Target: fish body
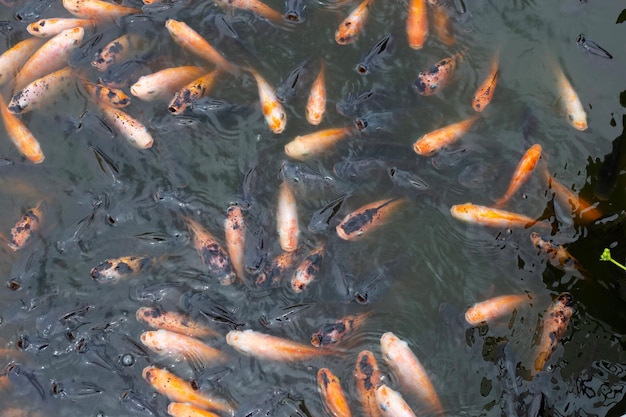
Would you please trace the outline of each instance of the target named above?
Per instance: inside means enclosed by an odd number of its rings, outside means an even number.
[[[250,70],[257,83],[259,96],[263,114],[268,125],[274,134],[279,134],[283,132],[286,126],[286,114],[282,105],[277,99],[275,91],[269,84],[260,74],[253,70]]]
[[[566,112],[567,119],[571,126],[580,131],[584,131],[588,128],[587,119],[587,115],[585,111],[578,95],[570,82],[559,65],[553,62],[552,66],[557,82],[557,87],[564,107]]]
[[[159,330],[143,332],[140,337],[141,343],[156,353],[171,356],[177,359],[184,358],[190,362],[198,368],[202,368],[206,365],[222,362],[226,357],[223,352],[208,345],[198,339],[175,332],[159,329]]]
[[[479,224],[492,227],[505,228],[519,227],[524,228],[532,226],[536,224],[541,226],[550,227],[549,223],[545,222],[540,222],[524,215],[508,211],[470,203],[456,205],[452,206],[450,210],[453,217],[459,220],[470,223]]]
[[[161,394],[165,396],[171,401],[175,402],[188,403],[207,409],[221,411],[231,415],[235,412],[230,405],[225,401],[221,399],[211,397],[195,389],[191,384],[165,369],[158,368],[153,366],[148,366],[143,369],[142,374],[143,378]]]
[[[321,349],[306,345],[286,339],[251,330],[240,331],[238,330],[231,330],[226,336],[226,340],[228,344],[240,352],[254,357],[258,359],[289,362],[306,360],[325,355],[333,354],[334,352],[329,350]]]
[[[393,37],[391,33],[388,33],[381,38],[377,42],[361,60],[356,66],[356,70],[359,74],[366,75],[371,73],[376,70],[385,68],[385,62],[391,55],[394,48]]]
[[[243,10],[247,10],[252,12],[266,19],[275,23],[282,21],[283,15],[259,0],[217,0],[218,2],[228,6],[237,8]]]
[[[381,413],[376,398],[376,390],[381,384],[381,376],[376,359],[373,353],[364,349],[359,354],[357,358],[354,375],[357,393],[365,417],[381,417]]]
[[[381,384],[375,391],[377,403],[383,417],[416,417],[415,414],[406,402],[400,393],[390,388],[385,384]]]
[[[455,71],[457,63],[461,55],[459,54],[442,59],[436,63],[427,70],[421,71],[413,85],[414,90],[419,94],[424,96],[428,96],[436,94],[441,89],[448,84]]]
[[[295,293],[300,293],[306,289],[318,274],[324,259],[324,244],[311,251],[295,270],[292,276],[290,286]]]
[[[487,105],[491,102],[496,88],[499,75],[499,50],[495,55],[492,61],[489,72],[485,80],[478,87],[473,97],[472,103],[472,107],[475,111],[480,112],[484,110]]]
[[[134,147],[140,149],[147,149],[151,147],[154,141],[151,135],[144,124],[139,121],[118,108],[111,107],[100,102],[100,109],[105,118],[108,123],[112,124],[115,129]]]
[[[340,25],[335,34],[335,39],[338,44],[345,45],[354,42],[358,36],[362,31],[365,22],[369,14],[369,9],[373,0],[365,0],[360,3],[360,5],[352,11]]]
[[[195,79],[176,92],[168,107],[169,111],[174,114],[180,114],[191,104],[197,100],[208,95],[215,83],[220,70],[214,70]]]
[[[12,80],[13,80],[18,71],[37,49],[39,49],[42,44],[42,40],[35,38],[30,38],[19,42],[0,56],[0,85],[3,85]]]
[[[306,120],[312,125],[316,125],[320,124],[324,116],[326,108],[326,100],[325,73],[325,66],[322,60],[320,71],[313,82],[310,92],[305,110]]]
[[[534,371],[538,372],[542,371],[547,361],[556,348],[556,347],[567,328],[571,317],[573,313],[573,298],[570,293],[564,292],[559,295],[548,310],[544,319],[539,343],[536,349],[535,358],[533,366]]]
[[[465,320],[471,325],[475,326],[512,313],[515,309],[525,303],[528,303],[530,297],[526,294],[514,294],[494,297],[475,304],[466,310],[465,315]]]
[[[217,279],[223,285],[231,285],[236,277],[231,264],[230,259],[227,253],[211,233],[200,225],[199,223],[187,217],[184,218],[193,235],[193,243],[204,263],[207,267],[209,274]]]
[[[183,314],[170,311],[166,311],[155,307],[140,307],[136,313],[136,320],[143,321],[151,327],[157,329],[162,329],[182,334],[188,336],[195,337],[218,336],[217,332]]]
[[[16,251],[23,248],[32,237],[32,235],[38,231],[41,225],[43,218],[43,206],[41,202],[34,207],[28,210],[24,214],[11,230],[11,235],[8,242],[8,246],[13,250]]]
[[[32,54],[20,70],[15,77],[14,87],[14,91],[19,91],[28,84],[44,75],[66,66],[72,52],[75,49],[80,45],[84,36],[84,30],[81,26],[72,29],[68,29],[51,38]]]
[[[142,44],[142,38],[136,34],[132,33],[127,33],[115,39],[107,44],[106,46],[96,53],[91,63],[92,66],[102,72],[107,70],[111,65],[120,64],[130,58],[134,52],[134,50]]]
[[[575,194],[572,190],[561,183],[549,173],[547,166],[542,166],[542,175],[549,189],[553,191],[554,196],[563,207],[569,209],[571,213],[575,213],[586,223],[594,221],[603,216],[601,211],[579,196]]]
[[[495,206],[499,207],[505,204],[529,178],[536,166],[541,156],[542,148],[540,144],[535,144],[527,150],[520,160],[515,170],[512,178],[509,184],[509,186],[503,197],[502,197],[495,202]]]
[[[376,201],[365,205],[359,208],[346,216],[336,227],[336,231],[339,237],[345,240],[351,241],[358,240],[364,237],[373,230],[384,224],[400,205],[406,201],[403,199],[393,198]]]
[[[226,217],[224,222],[225,234],[225,245],[237,277],[241,280],[243,280],[245,276],[245,246],[246,226],[244,221],[243,212],[239,206],[233,205],[228,208]]]
[[[64,8],[72,14],[80,18],[91,19],[99,21],[108,21],[131,14],[141,13],[140,9],[125,6],[100,0],[63,0],[62,3]]]
[[[116,108],[118,109],[126,107],[130,104],[131,100],[129,96],[122,90],[108,87],[101,84],[94,84],[82,78],[82,84],[89,96],[94,100],[110,107]]]
[[[322,368],[318,370],[317,377],[317,381],[320,391],[323,403],[326,409],[333,417],[351,417],[352,415],[346,397],[340,384],[339,378],[335,375],[327,368]]]
[[[413,148],[415,152],[419,155],[427,156],[432,154],[455,142],[463,136],[471,127],[478,118],[478,115],[474,115],[466,119],[432,131],[422,136],[414,143]]]
[[[585,271],[581,264],[562,246],[564,245],[558,245],[550,240],[550,241],[543,239],[539,233],[535,232],[531,232],[530,239],[534,246],[547,256],[552,264],[563,269],[568,268],[573,268],[581,272]]]
[[[146,262],[147,257],[133,256],[126,256],[113,259],[108,259],[99,264],[95,267],[91,269],[90,274],[94,280],[100,283],[115,283],[122,279],[128,278],[138,273],[142,268]]]
[[[219,415],[196,406],[188,403],[182,403],[172,402],[168,405],[167,410],[168,414],[174,417],[220,417]]]
[[[270,262],[265,264],[263,270],[255,279],[255,284],[259,287],[270,287],[277,286],[282,280],[286,272],[291,268],[292,268],[296,259],[295,252],[285,252],[277,256]]]
[[[54,101],[60,93],[68,89],[75,80],[73,75],[74,71],[71,67],[66,67],[57,71],[53,72],[31,82],[13,96],[12,100],[8,103],[8,111],[14,114],[21,114],[44,107]]]
[[[406,24],[406,29],[409,46],[414,49],[418,50],[422,48],[426,41],[429,31],[428,24],[426,0],[409,0],[409,6]]]
[[[64,30],[71,29],[78,27],[91,27],[95,25],[95,21],[92,19],[70,18],[50,18],[46,19],[42,19],[27,26],[27,31],[33,36],[43,38],[51,37],[60,33]]]
[[[167,68],[148,75],[145,75],[139,78],[136,83],[131,86],[130,90],[133,95],[145,101],[151,101],[164,98],[173,95],[175,91],[184,86],[204,73],[202,68],[195,66],[184,66],[180,67]]]
[[[318,347],[331,345],[335,344],[352,335],[356,329],[362,325],[366,318],[367,314],[363,314],[359,315],[351,315],[343,317],[330,324],[325,325],[312,335],[311,341],[312,345]]]
[[[600,46],[595,42],[593,40],[587,39],[582,32],[577,38],[577,43],[581,49],[588,53],[607,59],[613,59],[613,57],[610,53]]]
[[[41,163],[46,158],[41,148],[39,142],[25,124],[16,116],[9,112],[7,105],[2,97],[0,95],[0,115],[3,121],[5,129],[9,138],[13,143],[21,154],[33,163],[37,164]]]
[[[277,227],[277,231],[281,248],[286,252],[292,252],[297,249],[300,232],[297,207],[295,196],[293,192],[287,183],[283,181],[280,186],[276,215]]]
[[[436,34],[440,41],[446,45],[451,46],[455,44],[455,39],[452,28],[451,23],[450,17],[443,6],[440,4],[435,5],[431,4],[433,26]]]
[[[286,144],[284,148],[285,154],[291,158],[303,161],[322,154],[326,152],[339,141],[345,138],[353,132],[352,127],[345,127],[341,128],[334,128],[326,129],[315,132],[309,134],[296,136],[292,141]]]
[[[434,412],[443,415],[443,408],[433,385],[424,367],[411,350],[406,341],[400,339],[391,332],[387,332],[382,335],[381,340],[381,351],[384,358],[404,388],[414,394]],[[382,386],[377,389],[381,390]]]

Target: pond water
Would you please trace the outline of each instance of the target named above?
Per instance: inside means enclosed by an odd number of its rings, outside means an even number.
[[[220,76],[208,99],[178,117],[168,112],[169,99],[146,102],[133,97],[126,111],[146,125],[155,142],[150,149],[135,149],[108,124],[78,86],[63,93],[53,104],[20,117],[40,142],[46,159],[37,166],[23,159],[3,131],[0,146],[1,231],[5,238],[24,212],[44,200],[42,227],[20,251],[0,244],[0,269],[5,285],[0,288],[0,330],[10,382],[0,394],[1,409],[12,407],[45,416],[165,416],[168,402],[141,377],[147,365],[163,367],[238,406],[237,415],[327,416],[316,382],[317,369],[327,367],[338,376],[355,416],[361,414],[353,375],[357,354],[366,348],[376,355],[386,384],[400,391],[398,381],[381,356],[380,337],[389,331],[406,341],[425,367],[448,416],[620,416],[626,414],[626,290],[624,271],[598,258],[606,246],[617,261],[626,259],[623,149],[626,103],[623,2],[603,0],[443,2],[455,41],[448,44],[432,29],[422,50],[410,49],[406,35],[407,1],[376,0],[355,43],[337,45],[334,31],[358,2],[266,0],[266,4],[284,14],[287,5],[301,5],[301,22],[271,23],[251,13],[206,1],[142,4],[135,1],[121,2],[143,11],[86,30],[85,39],[69,60],[77,74],[93,82],[103,75],[90,65],[95,52],[128,31],[145,38],[145,46],[132,58],[140,75],[172,66],[207,64],[174,43],[164,24],[170,18],[187,22],[232,63],[252,68],[285,94],[286,130],[274,135],[263,118],[255,78],[246,70]],[[252,329],[308,344],[316,329],[345,315],[367,314],[363,324],[337,348],[338,354],[294,363],[273,362],[242,355],[218,336],[205,340],[230,356],[226,363],[201,369],[148,350],[139,339],[148,326],[135,320],[135,311],[145,305],[186,313],[224,335],[232,329]],[[300,229],[299,256],[324,243],[326,255],[318,276],[302,294],[292,292],[287,278],[272,288],[256,288],[253,276],[281,251],[276,232],[277,201],[284,161],[318,175],[294,184]],[[450,206],[467,202],[489,206],[504,194],[521,155],[535,142],[543,146],[542,160],[557,181],[601,210],[602,218],[584,223],[556,200],[537,169],[504,208],[550,222],[552,228],[499,228],[461,222],[450,215]],[[184,216],[197,220],[223,243],[226,211],[231,204],[241,205],[247,227],[246,278],[225,287],[209,275],[190,239]],[[500,75],[492,102],[466,135],[445,150],[428,157],[413,153],[413,143],[425,133],[473,115],[471,99],[499,49]],[[339,219],[368,202],[399,196],[406,200],[385,225],[355,243],[339,239],[334,228]],[[554,298],[567,290],[574,299],[574,315],[543,371],[534,376],[531,371],[541,324]],[[2,49],[29,37],[25,26],[41,17],[70,17],[59,1],[12,2],[2,8]],[[300,162],[287,159],[283,146],[294,138],[323,128],[361,126],[323,155]],[[471,304],[502,294],[529,294],[529,302],[504,318],[474,328],[464,322],[463,313]],[[560,65],[580,97],[589,119],[587,131],[574,130],[563,112],[550,61]],[[412,87],[419,72],[456,53],[461,55],[451,82],[434,96],[419,96]],[[98,283],[89,274],[103,260],[134,255],[149,258],[140,273],[116,283]],[[304,107],[321,59],[325,65],[328,100],[325,118],[318,127],[307,124]],[[532,230],[566,247],[585,269],[575,270],[556,267],[528,238]],[[384,55],[363,75],[355,67],[384,36],[390,36]],[[342,204],[329,224],[316,222],[321,208],[341,197]],[[592,54],[576,42],[580,34],[612,54],[612,59]],[[392,182],[389,172],[413,174],[418,183]],[[300,66],[304,69],[294,91],[287,88],[289,73]],[[417,398],[404,397],[419,415],[428,413]],[[365,92],[373,93],[361,104],[350,106]],[[259,405],[259,414],[245,414]]]

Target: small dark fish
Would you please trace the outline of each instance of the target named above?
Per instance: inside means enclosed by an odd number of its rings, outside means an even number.
[[[364,135],[373,134],[377,134],[381,132],[391,132],[390,126],[396,118],[396,114],[390,111],[378,112],[370,111],[365,114],[356,118],[354,123],[357,129]]]
[[[299,394],[289,392],[279,388],[274,388],[269,392],[264,392],[239,406],[234,417],[309,417],[315,414],[306,408],[306,404]]]
[[[360,181],[366,179],[370,179],[377,176],[382,176],[386,171],[386,162],[380,159],[374,158],[362,158],[364,159],[352,160],[346,160],[336,163],[333,168],[333,171],[339,178],[352,181]]]
[[[308,228],[312,233],[321,233],[326,232],[329,228],[337,226],[330,224],[339,212],[344,202],[349,195],[345,194],[330,202],[318,210],[314,212],[309,223]]]
[[[310,76],[308,67],[312,60],[308,58],[293,69],[284,81],[281,81],[276,90],[276,97],[281,103],[285,103],[297,95],[299,90],[300,90]]]
[[[137,288],[135,294],[137,299],[143,301],[148,301],[157,302],[162,300],[171,292],[175,290],[181,293],[188,289],[187,284],[181,283],[172,282],[168,283],[160,283],[145,285]]]
[[[189,107],[194,114],[205,115],[214,114],[218,114],[233,111],[236,107],[235,105],[222,100],[214,99],[210,97],[204,97],[193,102]]]
[[[585,35],[581,33],[578,35],[577,42],[578,46],[588,53],[604,58],[609,59],[613,59],[613,57],[610,53],[593,41],[585,38]]]
[[[99,394],[103,392],[103,389],[95,384],[88,382],[82,382],[71,379],[73,380],[61,381],[53,381],[51,385],[50,392],[53,397],[57,398],[78,399]]]
[[[306,20],[306,16],[307,0],[285,0],[285,12],[284,16],[286,20],[296,23],[302,23]]]
[[[372,302],[381,295],[381,294],[392,286],[390,281],[397,267],[402,266],[407,257],[406,255],[403,255],[391,260],[378,267],[376,272],[363,280],[359,279],[359,282],[365,282],[365,285],[364,285],[352,290],[353,298],[358,304],[368,304]]]
[[[393,183],[397,186],[401,188],[409,189],[413,190],[424,191],[429,189],[429,185],[422,179],[410,171],[406,171],[395,167],[390,167],[387,171],[390,178]]]
[[[282,180],[289,184],[290,188],[300,197],[304,197],[315,198],[319,196],[327,195],[328,193],[335,192],[337,188],[337,183],[334,178],[316,171],[304,164],[286,161],[281,165],[280,172],[280,176]]]
[[[99,78],[98,82],[112,88],[123,88],[127,87],[138,79],[140,77],[152,73],[152,71],[145,61],[138,59],[134,59],[118,65],[114,65],[107,69]]]
[[[38,20],[45,14],[46,10],[51,7],[53,3],[49,1],[45,0],[30,0],[20,9],[15,13],[15,17],[18,21],[25,22],[30,22]]]
[[[30,369],[23,365],[15,363],[10,363],[7,367],[6,371],[9,379],[15,388],[16,387],[15,391],[20,393],[22,395],[27,395],[30,387],[34,388],[43,401],[45,398],[45,392],[42,385],[36,377],[34,370]],[[28,381],[28,385],[24,384]]]
[[[143,415],[157,416],[160,415],[157,411],[157,406],[155,403],[156,397],[149,398],[139,393],[132,390],[125,390],[120,396],[120,400],[121,402],[127,410],[134,414],[136,412]]]
[[[336,105],[337,112],[346,117],[357,117],[366,113],[369,111],[376,111],[381,112],[386,110],[392,104],[387,96],[382,92],[374,90],[369,90],[357,95],[349,95],[346,97],[339,100]]]
[[[367,75],[377,71],[384,70],[386,69],[385,61],[388,60],[393,52],[394,46],[392,34],[386,34],[363,56],[360,62],[356,67],[356,71],[360,74]]]
[[[284,307],[275,308],[266,314],[262,315],[259,321],[266,327],[270,328],[284,326],[293,323],[295,319],[306,311],[315,304],[313,303],[302,303]]]

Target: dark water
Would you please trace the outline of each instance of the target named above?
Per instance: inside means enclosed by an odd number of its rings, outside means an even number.
[[[376,353],[388,384],[397,383],[380,357],[380,335],[389,330],[408,342],[428,371],[448,415],[481,416],[519,415],[620,416],[626,413],[626,358],[623,351],[626,328],[626,282],[622,270],[598,258],[606,246],[617,260],[625,259],[623,154],[625,90],[624,24],[616,23],[625,3],[603,0],[472,2],[448,4],[457,43],[446,47],[433,32],[420,52],[408,48],[405,32],[406,2],[377,0],[356,43],[342,47],[334,42],[334,31],[356,2],[339,7],[328,1],[306,2],[304,23],[273,25],[247,12],[225,10],[208,1],[146,6],[143,13],[86,31],[85,42],[70,61],[94,82],[99,74],[88,65],[95,51],[129,30],[152,40],[140,63],[152,70],[201,62],[175,45],[163,25],[171,17],[193,26],[232,62],[253,67],[275,87],[305,60],[325,62],[329,106],[321,128],[351,126],[357,117],[369,121],[368,129],[347,139],[326,155],[306,162],[306,167],[335,179],[297,188],[302,249],[310,249],[326,241],[327,255],[320,276],[302,295],[293,294],[287,284],[264,292],[250,284],[222,286],[208,278],[181,216],[192,216],[222,240],[225,211],[231,203],[245,204],[249,232],[246,265],[252,271],[280,252],[275,230],[276,201],[285,144],[295,136],[317,130],[307,124],[303,111],[313,73],[286,103],[287,129],[280,135],[271,134],[261,114],[255,80],[248,74],[224,75],[210,96],[229,104],[226,112],[210,113],[201,106],[176,118],[168,113],[166,101],[142,102],[136,98],[127,110],[147,125],[156,142],[150,150],[136,150],[103,123],[96,108],[76,89],[65,94],[53,105],[23,117],[42,145],[47,160],[37,167],[21,159],[9,140],[0,141],[0,154],[14,162],[0,167],[1,229],[5,236],[24,211],[46,198],[45,217],[40,231],[24,249],[14,252],[2,244],[0,270],[7,286],[0,290],[0,335],[14,352],[5,354],[12,386],[0,394],[2,408],[15,407],[52,416],[163,416],[168,402],[141,378],[141,369],[150,364],[163,366],[246,409],[276,390],[277,415],[325,415],[314,378],[319,367],[329,367],[341,380],[356,416],[359,412],[352,371],[357,354],[365,348]],[[344,354],[295,364],[271,363],[242,356],[218,338],[208,341],[232,356],[226,365],[195,372],[189,365],[158,356],[142,346],[138,336],[147,328],[135,320],[135,310],[146,305],[184,312],[221,332],[251,328],[306,343],[322,324],[348,314],[370,313],[364,325],[343,345]],[[504,193],[516,163],[531,143],[541,143],[553,177],[603,210],[604,218],[584,226],[556,203],[537,174],[513,198],[507,207],[529,216],[546,218],[553,224],[552,239],[566,245],[587,271],[584,275],[555,268],[530,244],[528,229],[501,230],[465,224],[451,217],[449,207],[461,203],[491,204]],[[389,224],[361,242],[340,241],[333,230],[306,229],[318,209],[345,194],[339,218],[361,205],[383,197],[406,196],[408,201]],[[492,54],[499,46],[501,73],[494,99],[474,128],[457,144],[435,157],[417,157],[411,146],[421,134],[472,115],[471,96],[487,71]],[[553,299],[567,290],[575,299],[575,313],[545,372],[530,377],[538,324]],[[474,329],[463,323],[462,313],[471,304],[497,294],[531,293],[533,302],[508,319]],[[572,129],[559,109],[558,94],[546,60],[552,56],[562,65],[588,112],[589,129],[583,133]],[[28,36],[25,25],[39,17],[69,16],[58,1],[33,15],[34,2],[3,7],[2,35],[6,49]],[[458,51],[466,51],[451,84],[435,97],[420,97],[410,87],[418,72]],[[104,260],[129,255],[149,256],[153,261],[135,277],[112,285],[99,284],[90,277],[89,270]],[[359,74],[354,68],[382,37],[390,34],[390,54],[368,75]],[[429,187],[398,187],[389,179],[386,168],[414,174]],[[611,61],[588,53],[575,42],[580,32],[614,55]],[[373,98],[352,113],[341,105],[365,91],[374,91]],[[286,322],[276,321],[291,305],[312,305]],[[355,168],[355,177],[339,178],[332,169],[339,162]],[[356,170],[354,162],[375,160],[373,169]],[[284,2],[267,0],[267,4],[283,12]],[[419,401],[406,399],[419,413]]]

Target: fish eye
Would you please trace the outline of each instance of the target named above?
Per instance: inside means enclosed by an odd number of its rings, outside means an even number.
[[[568,118],[571,122],[572,121],[574,120],[574,116],[572,114],[568,114]]]

